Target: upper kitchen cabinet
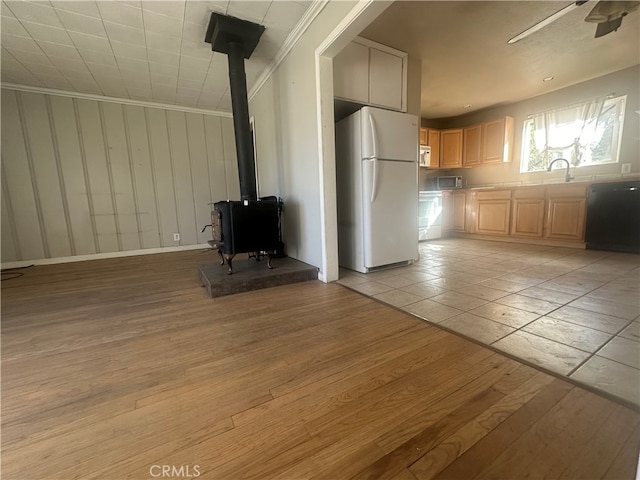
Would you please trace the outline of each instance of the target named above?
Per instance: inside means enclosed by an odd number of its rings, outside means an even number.
[[[430,158],[428,168],[439,168],[440,150],[440,130],[429,128],[420,128],[420,145],[426,146],[430,146]]]
[[[463,152],[462,165],[465,167],[480,165],[482,161],[483,131],[483,124],[478,124],[463,128]]]
[[[514,139],[514,118],[507,116],[493,121],[483,123],[483,151],[482,164],[494,164],[511,162]]]
[[[440,168],[458,168],[462,166],[463,129],[447,129],[440,131]]]
[[[334,96],[340,99],[362,104],[382,107],[399,111],[406,111],[407,59],[407,54],[386,46],[358,37],[346,47],[334,58],[333,68],[334,76]]]

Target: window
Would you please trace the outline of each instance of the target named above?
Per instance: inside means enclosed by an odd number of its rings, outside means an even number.
[[[545,171],[551,161],[557,158],[565,158],[575,167],[587,166],[611,163],[617,163],[624,119],[626,96],[616,96],[618,97],[598,99],[530,116],[524,123],[522,149],[521,172]]]

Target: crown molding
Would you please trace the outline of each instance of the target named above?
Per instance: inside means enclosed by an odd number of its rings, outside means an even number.
[[[143,107],[154,108],[184,112],[217,116],[221,117],[232,118],[232,114],[227,112],[223,112],[176,105],[128,99],[116,97],[112,97],[76,92],[24,85],[5,83],[0,83],[0,87],[4,89],[22,91],[36,93],[91,100],[104,102],[130,105]]]
[[[329,2],[331,0],[314,0],[294,29],[291,32],[278,52],[266,68],[260,75],[248,93],[248,100],[251,101],[291,50],[308,28],[313,21]]]

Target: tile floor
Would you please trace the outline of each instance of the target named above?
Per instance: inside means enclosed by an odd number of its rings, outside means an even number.
[[[640,406],[640,255],[566,248],[462,239],[441,239],[419,244],[420,260],[411,265],[364,274],[341,268],[338,283],[406,311],[427,321],[439,325],[548,370],[601,390]]]

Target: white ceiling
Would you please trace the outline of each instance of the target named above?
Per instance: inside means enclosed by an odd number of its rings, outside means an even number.
[[[312,2],[308,0],[284,1],[249,1],[245,0],[195,1],[191,0],[81,1],[57,0],[32,2],[7,0],[2,2],[0,13],[2,54],[1,73],[2,82],[128,99],[179,105],[227,112],[231,112],[227,58],[225,54],[214,53],[204,39],[211,10],[263,24],[266,28],[253,55],[245,62],[248,90],[253,85],[279,51]]]
[[[214,1],[180,0],[91,1],[75,0],[26,1],[4,0],[1,7],[2,82],[227,112],[231,111],[226,55],[212,52],[204,37],[211,10],[263,24],[266,29],[253,55],[245,63],[249,91],[275,57],[314,0],[224,0]],[[445,118],[496,105],[518,101],[571,85],[640,63],[640,10],[625,17],[619,31],[598,39],[593,38],[596,25],[582,21],[596,2],[592,0],[515,45],[508,45],[507,40],[566,5],[569,1],[477,1],[396,1],[360,34],[364,37],[394,47],[422,60],[422,96],[421,111],[423,118]],[[553,75],[554,81],[543,83],[541,79]]]
[[[640,64],[640,9],[624,18],[618,31],[597,39],[594,38],[596,24],[583,21],[597,2],[592,0],[527,38],[512,45],[507,44],[507,40],[572,2],[567,1],[421,1],[395,2],[359,35],[406,52],[422,60],[421,113],[422,118],[443,118],[462,114],[500,104],[511,103],[572,85],[635,65]],[[544,83],[541,79],[553,75],[554,80]]]

